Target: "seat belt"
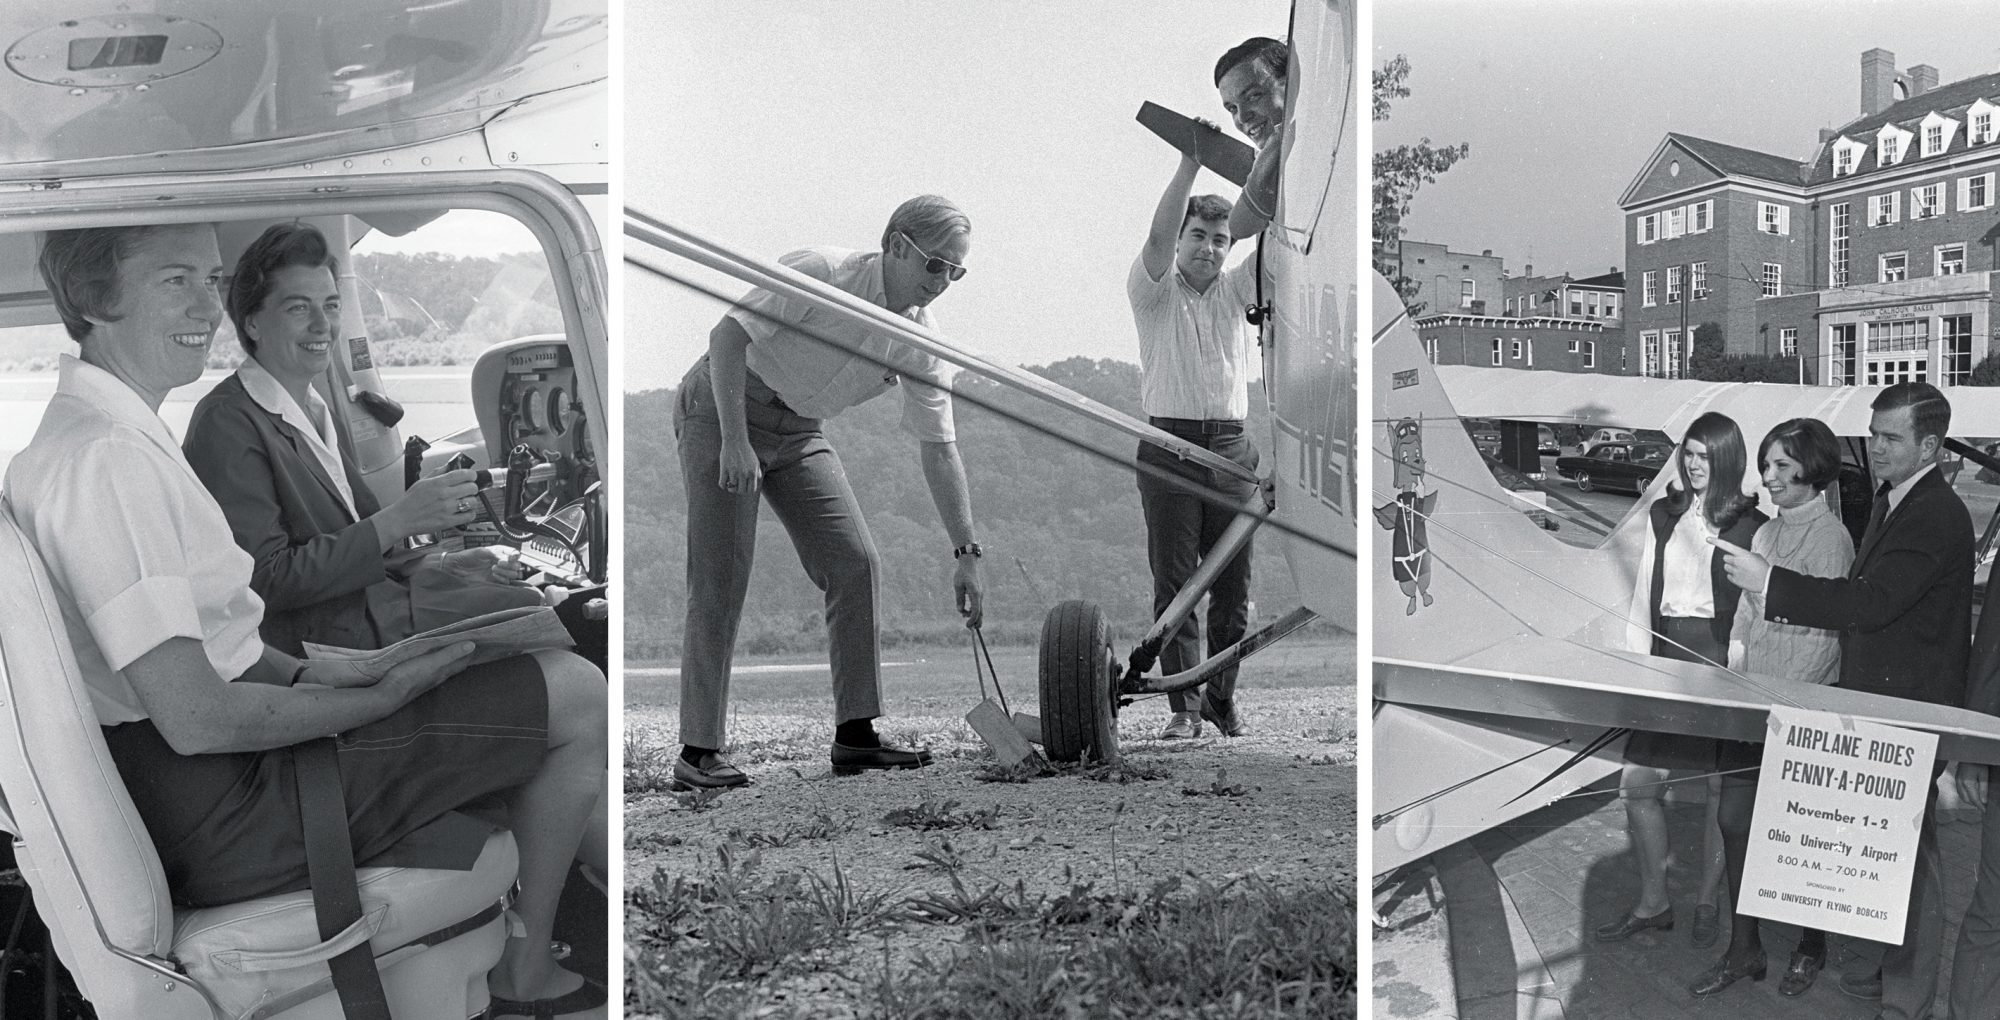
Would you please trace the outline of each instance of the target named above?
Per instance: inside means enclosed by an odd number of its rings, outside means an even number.
[[[291,747],[308,871],[320,939],[331,939],[361,919],[362,910],[334,738],[315,739]],[[392,1020],[370,943],[366,940],[329,961],[332,981],[347,1020]]]

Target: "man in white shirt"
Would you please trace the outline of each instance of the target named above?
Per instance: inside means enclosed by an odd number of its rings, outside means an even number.
[[[1145,244],[1127,279],[1139,339],[1143,407],[1152,425],[1255,471],[1259,456],[1247,436],[1249,357],[1243,311],[1255,298],[1254,258],[1224,269],[1232,238],[1229,231],[1230,203],[1214,195],[1189,197],[1199,164],[1197,154],[1185,152],[1156,209]],[[1138,481],[1147,527],[1156,616],[1164,611],[1236,514],[1144,470]],[[1211,654],[1238,641],[1247,627],[1251,558],[1247,544],[1222,572],[1209,592],[1208,645]],[[1184,692],[1169,695],[1174,714],[1162,738],[1198,737],[1205,717],[1227,737],[1246,734],[1234,706],[1235,669],[1208,681],[1198,709]],[[1235,505],[1251,497],[1254,484],[1186,462],[1149,443],[1140,444],[1139,462],[1210,490],[1214,497]],[[1164,674],[1178,673],[1200,663],[1201,622],[1191,615],[1161,650],[1160,667]]]
[[[681,678],[681,756],[674,767],[677,784],[693,787],[730,787],[748,779],[723,757],[729,679],[736,633],[751,574],[760,494],[786,526],[808,576],[825,593],[836,726],[831,758],[835,773],[927,766],[930,754],[881,745],[871,723],[880,711],[876,549],[838,456],[821,431],[821,420],[897,387],[903,399],[902,427],[918,440],[924,474],[952,545],[956,568],[954,604],[973,626],[981,620],[981,593],[969,495],[956,445],[949,369],[932,356],[807,301],[755,289],[711,331],[709,353],[684,377],[673,416],[688,503],[688,599]],[[952,203],[935,195],[905,201],[891,217],[879,253],[808,247],[781,257],[782,264],[930,328],[930,304],[963,274],[970,245],[970,220]]]

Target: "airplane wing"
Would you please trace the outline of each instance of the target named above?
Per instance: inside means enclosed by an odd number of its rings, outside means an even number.
[[[1408,320],[1379,324],[1401,308],[1393,289],[1378,279],[1372,506],[1388,521],[1364,570],[1374,581],[1375,867],[1384,870],[1526,813],[1615,771],[1621,730],[1630,728],[1758,740],[1770,705],[1793,704],[1937,733],[1945,759],[2000,763],[2000,720],[1964,710],[1791,682],[1642,655],[1646,634],[1627,619],[1636,600],[1643,516],[1635,513],[1597,549],[1572,547],[1546,534],[1528,514],[1536,508],[1501,488],[1459,421],[1460,416],[1611,423],[1677,432],[1704,410],[1721,410],[1742,422],[1746,436],[1758,436],[1781,419],[1811,414],[1833,419],[1836,433],[1865,434],[1869,389],[1673,381],[1432,366]]]
[[[1203,123],[1146,100],[1137,114],[1137,121],[1183,153],[1199,156],[1203,166],[1239,187],[1243,186],[1255,158],[1255,151],[1250,145],[1225,135],[1215,126]]]

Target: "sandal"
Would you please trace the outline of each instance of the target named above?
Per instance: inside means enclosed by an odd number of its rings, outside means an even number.
[[[487,1018],[514,1016],[531,1018],[535,1020],[553,1020],[558,1017],[604,1006],[608,1001],[608,991],[604,985],[586,978],[583,985],[570,993],[552,998],[536,1000],[513,1000],[491,995],[490,1004],[485,1014]]]

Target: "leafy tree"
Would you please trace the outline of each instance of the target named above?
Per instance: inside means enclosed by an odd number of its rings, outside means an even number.
[[[1989,386],[2000,385],[2000,351],[1994,351],[1976,365],[1970,374],[1967,384],[1978,386]]]
[[[1717,381],[1728,381],[1722,373],[1725,369],[1726,357],[1726,342],[1719,324],[1711,322],[1701,324],[1695,328],[1691,348],[1689,352],[1688,377],[1695,379]]]
[[[1375,153],[1373,160],[1373,199],[1374,261],[1376,270],[1389,280],[1406,302],[1413,297],[1419,284],[1401,273],[1391,255],[1403,235],[1402,222],[1409,216],[1415,194],[1425,184],[1431,183],[1470,153],[1469,143],[1435,147],[1427,136],[1414,145],[1401,145]],[[1392,100],[1406,98],[1412,93],[1407,81],[1411,68],[1406,56],[1399,54],[1373,73],[1372,119],[1377,122],[1388,120]],[[1412,315],[1421,311],[1421,307],[1411,306]]]

